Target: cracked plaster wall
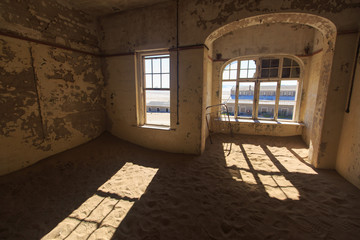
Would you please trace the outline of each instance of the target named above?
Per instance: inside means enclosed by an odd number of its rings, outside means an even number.
[[[357,56],[357,60],[356,69],[354,77],[354,83],[352,93],[350,109],[349,113],[346,113],[344,117],[341,135],[340,138],[339,149],[337,154],[336,169],[343,176],[349,181],[359,188],[360,188],[360,120],[360,108],[358,104],[360,100],[360,56]]]
[[[207,51],[203,48],[181,50],[179,54],[179,80],[180,84],[179,95],[179,124],[177,124],[176,113],[176,97],[177,92],[176,81],[176,51],[170,51],[170,66],[171,72],[170,81],[171,101],[170,99],[171,130],[162,130],[138,127],[136,94],[137,68],[136,56],[133,52],[138,51],[173,48],[176,44],[176,5],[173,1],[136,10],[132,10],[110,17],[102,18],[101,23],[105,34],[101,45],[106,54],[126,53],[131,52],[127,55],[112,56],[105,59],[106,97],[108,121],[107,130],[116,136],[134,143],[151,148],[173,152],[200,154],[202,146],[201,135],[205,130],[202,120],[202,113],[204,108],[203,97],[204,83],[203,70],[207,66],[204,60],[204,55]]]
[[[0,175],[8,173],[28,166],[44,158],[84,143],[100,135],[105,130],[105,117],[103,89],[103,78],[101,70],[101,59],[90,54],[81,53],[76,50],[91,51],[96,51],[97,39],[96,31],[81,23],[84,19],[81,13],[69,10],[53,1],[3,1],[0,5],[1,12],[0,23],[0,32],[21,36],[75,48],[73,51],[6,36],[0,36],[0,149]],[[43,29],[46,22],[50,24],[47,29]]]

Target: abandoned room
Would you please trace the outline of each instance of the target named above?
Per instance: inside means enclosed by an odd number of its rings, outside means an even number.
[[[359,54],[360,0],[321,1],[317,0],[46,0],[0,0],[0,239],[147,239],[182,240],[197,239],[360,239],[360,106],[360,58]]]

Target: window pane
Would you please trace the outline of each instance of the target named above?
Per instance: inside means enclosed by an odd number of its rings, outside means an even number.
[[[152,60],[150,59],[145,59],[145,73],[152,73],[152,69],[151,64]]]
[[[247,71],[249,70],[240,70],[240,78],[247,78]]]
[[[153,74],[153,88],[161,88],[160,81],[160,74]]]
[[[269,76],[269,69],[262,69],[261,72],[261,78],[268,78]]]
[[[271,65],[269,66],[274,67],[276,67],[276,69],[279,65],[279,59],[271,59]]]
[[[296,107],[296,101],[298,82],[297,80],[287,80],[285,81],[281,81],[280,90],[280,95],[278,113],[278,119],[281,120],[293,120],[295,105]]]
[[[228,82],[222,82],[222,92],[221,103],[227,105],[230,111],[230,106],[232,110],[231,112],[229,111],[230,115],[234,115],[235,94],[236,92],[236,83],[235,81],[232,81]],[[222,110],[222,114],[226,113],[225,112],[223,108]]]
[[[237,61],[235,61],[230,64],[230,69],[235,69],[236,71],[237,67]]]
[[[269,76],[272,77],[277,77],[278,75],[278,69],[270,69],[270,73]]]
[[[146,74],[145,77],[145,88],[152,88],[152,75],[150,74]]]
[[[258,118],[274,119],[274,113],[276,96],[276,92],[277,82],[260,82],[259,102],[258,111]]]
[[[282,73],[282,77],[285,78],[289,78],[290,76],[290,68],[283,68]]]
[[[231,70],[230,73],[230,79],[236,79],[237,71],[238,70]]]
[[[230,79],[230,74],[229,76],[230,72],[229,70],[224,70],[223,73],[223,80],[227,80]]]
[[[300,73],[300,68],[292,68],[291,71],[291,77],[294,78],[295,78],[299,77]]]
[[[264,68],[269,68],[270,66],[270,59],[263,59],[262,62],[261,67]]]
[[[162,74],[162,88],[170,88],[170,79],[169,74]]]
[[[228,64],[227,66],[226,64],[225,70],[229,70],[230,68],[230,64]]]
[[[256,70],[255,69],[253,70],[249,70],[248,73],[248,78],[254,78],[254,77]]]
[[[285,66],[289,66],[290,68],[291,64],[291,59],[288,58],[284,58],[283,63],[284,68]]]
[[[160,73],[160,59],[154,59],[152,60],[153,62],[153,73]]]
[[[170,126],[170,91],[168,90],[147,90],[145,91],[146,97],[146,124],[150,124],[161,125]]]
[[[169,73],[170,71],[169,58],[163,58],[162,60],[161,58],[162,68],[162,73]]]
[[[255,83],[253,82],[240,82],[239,85],[239,91],[238,110],[238,116],[241,117],[245,117],[250,118],[252,117],[253,107],[254,93]]]
[[[292,66],[299,66],[299,64],[294,60],[292,60]]]
[[[247,69],[248,67],[248,62],[250,61],[246,60],[242,60],[244,61],[241,61],[240,65],[240,69]]]
[[[255,60],[249,60],[249,69],[256,69],[256,64]]]

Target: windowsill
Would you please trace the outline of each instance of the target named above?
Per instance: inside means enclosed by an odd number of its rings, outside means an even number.
[[[230,117],[230,122],[248,123],[261,124],[268,124],[285,125],[290,125],[303,126],[304,124],[300,122],[296,122],[286,121],[281,122],[272,120],[258,119],[260,120],[248,119],[236,119],[232,117]],[[229,118],[225,117],[221,117],[223,118],[214,118],[216,119],[214,120],[227,122]]]
[[[170,126],[158,125],[145,124],[145,125],[138,126],[138,127],[148,129],[162,130],[167,131],[174,130],[176,129],[171,129]]]

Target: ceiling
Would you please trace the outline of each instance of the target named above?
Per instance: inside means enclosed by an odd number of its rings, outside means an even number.
[[[162,2],[171,1],[169,0],[56,0],[59,2],[66,5],[83,11],[84,12],[97,17],[107,15],[124,11],[132,9],[145,7],[153,5]]]

